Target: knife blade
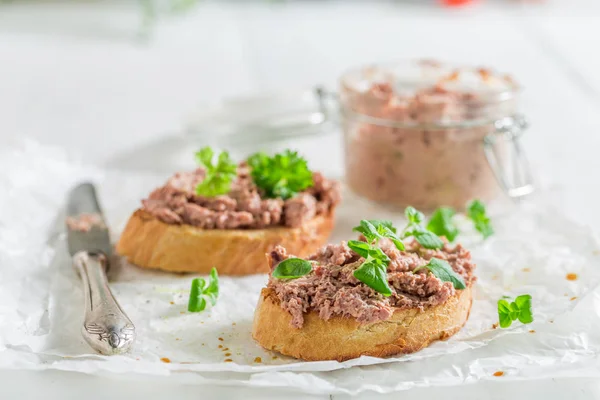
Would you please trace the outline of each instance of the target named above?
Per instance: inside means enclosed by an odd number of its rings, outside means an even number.
[[[102,354],[110,355],[123,353],[129,350],[135,340],[135,326],[123,311],[109,288],[106,273],[109,266],[109,258],[112,252],[112,248],[108,229],[99,204],[94,186],[90,183],[82,183],[72,189],[68,197],[67,206],[67,216],[66,220],[68,249],[73,259],[73,264],[84,284],[85,308],[84,321],[81,331],[84,338],[91,347]]]

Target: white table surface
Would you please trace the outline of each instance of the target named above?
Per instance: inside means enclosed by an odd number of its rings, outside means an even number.
[[[523,108],[533,124],[524,141],[546,190],[557,190],[568,213],[593,225],[600,223],[596,176],[600,163],[597,150],[600,146],[600,76],[600,3],[589,1],[554,1],[539,5],[517,6],[498,1],[450,11],[413,2],[369,2],[341,1],[226,4],[206,1],[188,14],[163,18],[147,43],[137,40],[140,13],[132,4],[108,1],[77,4],[70,2],[16,2],[0,5],[0,145],[17,137],[32,137],[44,143],[64,146],[92,162],[103,163],[116,154],[159,139],[180,129],[199,104],[230,96],[310,86],[321,82],[335,88],[335,80],[346,67],[369,62],[426,57],[493,66],[512,73],[526,86]],[[0,398],[124,398],[141,392],[146,399],[215,397],[280,398],[302,398],[307,396],[292,392],[174,385],[166,379],[141,382],[121,376],[99,377],[60,372],[0,371]],[[532,398],[600,398],[600,384],[587,379],[563,379],[558,380],[504,384],[500,381],[452,388],[418,389],[393,396],[407,399],[447,395],[469,399]]]

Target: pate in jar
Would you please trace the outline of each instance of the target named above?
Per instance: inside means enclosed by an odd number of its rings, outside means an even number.
[[[510,77],[483,68],[460,68],[433,62],[420,61],[367,67],[349,71],[341,79],[340,104],[344,142],[346,182],[355,193],[379,203],[396,207],[414,206],[427,211],[442,205],[462,208],[472,199],[492,200],[502,188],[511,195],[526,194],[534,189],[531,185],[512,187],[507,183],[505,163],[507,149],[523,155],[517,141],[524,125],[521,119],[516,118],[518,86]]]

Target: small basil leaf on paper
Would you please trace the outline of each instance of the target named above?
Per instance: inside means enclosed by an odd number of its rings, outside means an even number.
[[[422,246],[427,249],[439,249],[444,246],[444,242],[435,234],[431,232],[423,230],[417,230],[411,233],[417,242]]]
[[[382,264],[376,259],[369,259],[353,272],[353,276],[377,292],[382,294],[388,298],[392,293],[391,289],[387,281],[387,269],[386,265]]]
[[[485,205],[479,200],[473,200],[467,207],[467,215],[472,221],[476,230],[481,233],[484,238],[487,238],[492,235],[494,231],[489,218],[487,215]]]
[[[519,312],[517,318],[521,323],[526,324],[533,322],[533,317],[531,307],[531,295],[521,295],[515,298],[515,304],[519,307]]]
[[[531,303],[532,297],[528,294],[516,296],[515,301],[509,303],[507,300],[503,299],[498,300],[498,309],[499,323],[502,328],[506,328],[511,326],[512,322],[518,319],[521,323],[526,324],[533,322],[533,317]]]
[[[188,312],[202,312],[206,307],[206,298],[208,298],[213,306],[215,305],[219,294],[218,274],[216,268],[213,267],[210,274],[209,283],[207,284],[205,278],[196,278],[192,280],[188,305]]]
[[[425,268],[429,270],[432,274],[444,282],[451,282],[454,288],[460,290],[465,289],[466,285],[462,277],[454,271],[448,262],[444,260],[436,258],[431,258],[428,264],[424,266],[416,268],[413,272],[415,272],[420,269]]]
[[[500,327],[505,328],[509,327],[512,323],[512,319],[509,314],[510,314],[510,308],[509,304],[506,300],[502,299],[498,301],[498,309],[499,321]]]
[[[439,236],[445,236],[452,243],[458,234],[459,231],[452,218],[455,214],[454,208],[446,207],[440,207],[434,211],[427,225],[427,229],[432,232]]]
[[[308,261],[298,258],[289,258],[280,262],[273,271],[272,276],[279,279],[294,279],[299,278],[308,274],[312,271],[312,264]]]

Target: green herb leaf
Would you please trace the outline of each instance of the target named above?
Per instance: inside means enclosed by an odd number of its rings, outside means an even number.
[[[405,209],[405,214],[409,222],[406,227],[405,227],[401,236],[402,239],[413,236],[417,242],[421,244],[424,248],[431,249],[439,249],[443,247],[444,243],[437,235],[425,229],[422,225],[424,218],[424,214],[410,206]]]
[[[308,167],[305,159],[299,156],[297,152],[289,150],[288,150],[270,157],[264,153],[256,153],[248,158],[248,163],[251,168],[251,175],[255,184],[264,191],[266,196],[271,198],[275,198],[279,197],[285,200],[292,197],[296,194],[313,185],[312,173]]]
[[[424,220],[424,214],[413,207],[412,206],[408,206],[405,210],[405,214],[410,224],[420,225]]]
[[[486,238],[490,236],[494,233],[493,228],[490,220],[486,213],[486,209],[484,204],[479,200],[474,200],[468,205],[467,210],[467,214],[469,218],[473,221],[475,229],[482,234],[483,237]]]
[[[423,268],[427,268],[432,274],[444,282],[451,282],[454,288],[460,290],[465,289],[466,285],[462,277],[454,271],[448,262],[444,260],[436,258],[431,258],[428,264],[424,266],[416,268],[413,272],[417,272],[419,270]]]
[[[505,299],[504,301],[503,299],[498,301],[498,307],[499,321],[500,327],[505,328],[509,327],[512,323],[513,320],[511,319],[510,314],[510,309],[509,304]]]
[[[228,152],[222,152],[218,155],[216,164],[214,163],[215,153],[210,147],[204,147],[195,154],[196,161],[205,168],[206,173],[203,181],[198,184],[196,188],[196,194],[203,196],[212,197],[230,192],[230,185],[237,174],[237,166],[231,160]]]
[[[455,214],[454,208],[446,207],[440,207],[434,211],[427,225],[427,229],[432,232],[439,236],[445,236],[452,243],[460,231],[454,223],[452,219]]]
[[[518,319],[521,323],[526,324],[533,322],[533,318],[531,306],[531,296],[527,294],[521,295],[515,298],[515,301],[509,303],[507,300],[503,299],[498,300],[498,309],[499,323],[502,328],[506,328],[511,326],[512,322]]]
[[[352,230],[363,234],[369,243],[375,243],[380,239],[385,238],[389,239],[393,242],[397,249],[401,251],[405,249],[404,245],[401,240],[396,234],[396,230],[393,226],[391,221],[381,220],[361,220],[359,226],[353,228]]]
[[[416,230],[412,232],[412,234],[417,242],[421,244],[424,248],[429,249],[439,249],[443,247],[444,243],[438,236],[431,232],[423,230]]]
[[[308,261],[298,258],[289,258],[279,263],[273,271],[272,276],[279,279],[294,279],[299,278],[306,275],[312,271],[312,264]]]
[[[219,294],[218,274],[216,268],[213,267],[210,273],[209,283],[207,284],[205,279],[201,278],[196,278],[192,280],[188,305],[188,312],[202,312],[206,307],[206,298],[208,298],[213,306],[215,305]]]
[[[389,297],[392,293],[387,281],[387,264],[380,261],[380,260],[370,257],[359,267],[355,270],[353,274],[357,279],[373,289],[387,297]]]
[[[369,255],[370,250],[371,251],[372,247],[371,245],[365,242],[354,240],[350,240],[347,244],[349,248],[358,254],[362,257],[366,259]]]

